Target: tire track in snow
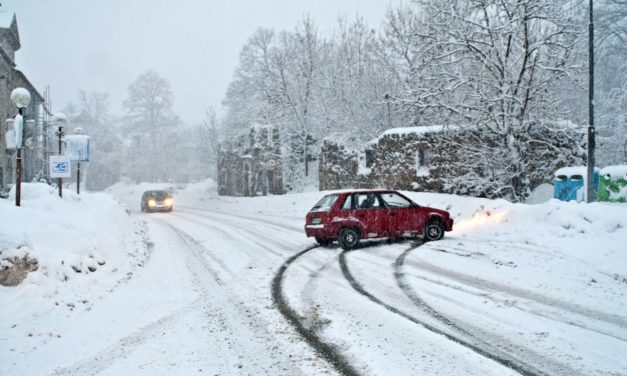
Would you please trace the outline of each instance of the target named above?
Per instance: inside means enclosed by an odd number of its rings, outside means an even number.
[[[492,360],[525,376],[546,376],[546,373],[536,370],[529,366],[519,364],[508,357],[493,353],[480,346],[457,337],[416,318],[382,301],[364,289],[357,281],[350,272],[346,259],[346,255],[355,250],[345,250],[340,253],[339,261],[341,269],[346,279],[357,292],[367,298],[371,301],[383,307],[389,311],[398,315],[436,334],[442,335],[449,340],[467,348],[484,357]]]
[[[149,340],[157,337],[154,332],[163,332],[163,329],[168,327],[187,314],[198,311],[198,309],[206,311],[202,305],[203,301],[210,299],[210,295],[204,288],[201,293],[202,297],[185,307],[171,314],[166,315],[161,318],[142,327],[130,334],[121,338],[111,345],[99,351],[95,354],[76,363],[70,366],[58,368],[49,375],[54,376],[92,375],[100,373],[140,347]],[[204,258],[200,257],[194,258],[203,265],[204,269],[210,273],[212,277],[219,286],[223,284],[216,272],[209,266]],[[172,229],[179,237],[187,247],[190,247],[189,239],[186,235],[164,220],[160,218],[159,222]],[[202,285],[197,273],[192,270],[191,275],[195,285]]]
[[[455,331],[471,338],[481,343],[482,346],[492,352],[500,352],[502,357],[507,357],[513,362],[519,362],[525,364],[524,367],[529,367],[527,363],[540,364],[550,367],[553,370],[561,372],[570,375],[579,374],[563,364],[557,363],[524,347],[514,345],[505,338],[485,331],[475,326],[456,320],[451,319],[421,299],[405,280],[404,273],[400,272],[404,265],[405,259],[409,253],[413,251],[416,247],[410,247],[401,254],[396,260],[394,264],[394,275],[397,281],[399,287],[407,297],[411,301],[422,310]],[[489,343],[500,343],[507,351],[505,352],[500,349],[496,349]],[[511,354],[524,354],[527,359],[526,362]]]
[[[261,222],[265,224],[270,225],[276,228],[286,229],[293,232],[297,232],[302,234],[304,231],[304,227],[291,225],[276,221],[265,218],[255,217],[247,215],[241,214],[231,213],[213,210],[187,206],[182,206],[188,210],[193,211],[207,212],[220,215],[233,218],[244,219],[253,221],[257,222]]]
[[[236,230],[233,229],[233,226],[229,226],[227,231],[224,225],[220,224],[214,224],[206,222],[202,222],[188,218],[181,218],[185,216],[183,215],[194,216],[215,221],[216,221],[216,218],[208,215],[188,213],[178,213],[180,218],[192,222],[205,226],[208,226],[229,237],[231,237],[235,234],[252,242],[274,255],[282,258],[286,256],[265,244],[260,242],[245,231],[241,231],[239,227],[241,223],[237,224]],[[282,243],[277,242],[275,238],[268,237],[257,234],[257,237],[277,245],[282,245]],[[258,229],[258,225],[253,226]],[[246,227],[250,227],[250,225]]]
[[[237,303],[233,301],[232,296],[224,293],[224,299],[232,304],[235,310],[238,310],[241,314],[242,322],[256,335],[251,338],[273,338],[277,334],[269,332],[267,328],[269,323],[265,321],[262,317],[251,315],[247,321],[246,316],[245,307],[240,307]],[[200,251],[191,247],[188,250],[192,258],[198,261],[198,263],[193,263],[189,268],[194,277],[197,282],[196,285],[201,287],[206,301],[211,301],[215,303],[215,292],[213,295],[202,282],[195,269],[199,266],[210,273],[217,284],[220,281],[214,277],[216,273],[204,259],[201,255],[203,247],[195,241],[195,246],[200,247]],[[290,354],[288,357],[292,363],[281,360],[286,358],[282,351],[272,352],[271,359],[280,358],[273,364],[281,370],[281,374],[292,375],[301,374],[289,369],[298,369],[298,364],[291,364],[298,359]],[[225,315],[221,309],[214,312],[210,316],[218,316],[222,317],[222,321],[227,322],[233,318],[229,315]],[[188,237],[192,238],[186,233],[172,225],[171,224],[163,222],[180,236],[183,235],[181,239]],[[246,346],[250,346],[252,340],[248,339],[244,344],[240,343],[234,347],[242,349],[246,352]],[[241,340],[233,334],[228,341],[230,343]],[[226,289],[228,286],[219,285],[219,289]],[[224,356],[225,360],[228,361],[228,356]],[[263,343],[267,346],[269,344]]]
[[[184,307],[157,320],[143,326],[132,333],[119,339],[110,345],[91,356],[83,359],[69,366],[59,367],[48,375],[53,376],[95,375],[105,370],[116,362],[116,361],[125,357],[150,339],[157,337],[156,332],[162,332],[176,321],[190,313],[194,313],[201,305],[201,299],[197,299]]]
[[[465,285],[479,288],[481,290],[487,290],[501,292],[511,296],[517,297],[542,304],[547,306],[561,309],[567,312],[585,316],[591,319],[600,321],[625,328],[627,325],[627,320],[621,316],[609,314],[604,312],[592,309],[575,304],[552,298],[529,291],[514,287],[508,286],[485,280],[469,275],[455,272],[445,269],[422,260],[411,260],[406,263],[413,267],[439,275],[461,283]],[[624,338],[616,338],[624,341]],[[607,333],[599,333],[601,334],[610,335]],[[568,321],[564,323],[570,324]]]
[[[276,274],[272,282],[272,296],[276,306],[279,311],[314,350],[335,367],[336,370],[343,375],[350,376],[357,376],[359,374],[348,361],[333,345],[325,342],[313,331],[306,328],[296,311],[290,307],[282,292],[283,277],[288,268],[299,258],[314,249],[318,248],[318,246],[312,246],[294,255],[285,261]]]

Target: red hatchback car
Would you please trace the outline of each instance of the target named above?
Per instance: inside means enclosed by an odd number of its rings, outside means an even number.
[[[327,245],[337,239],[343,249],[353,249],[363,239],[394,237],[423,237],[426,241],[438,240],[443,237],[445,231],[452,231],[453,221],[448,211],[418,205],[405,196],[394,190],[358,190],[349,192],[335,193],[324,196],[311,210],[306,216],[305,229],[307,237],[314,237],[319,244]]]

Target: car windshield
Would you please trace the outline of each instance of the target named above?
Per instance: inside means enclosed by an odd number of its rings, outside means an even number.
[[[162,200],[166,198],[170,197],[169,193],[164,191],[153,191],[148,194],[147,197],[152,198],[158,200]]]
[[[387,193],[381,193],[381,197],[385,203],[389,208],[408,208],[412,206],[412,202],[396,193],[392,192]]]
[[[334,204],[337,199],[338,199],[339,195],[335,194],[331,194],[331,195],[324,196],[311,210],[312,211],[323,211],[330,210],[332,205]]]

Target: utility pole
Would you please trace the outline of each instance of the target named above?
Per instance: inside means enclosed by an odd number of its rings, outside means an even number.
[[[586,202],[589,203],[596,201],[594,186],[595,158],[595,137],[594,114],[594,61],[593,14],[593,0],[589,0],[589,123],[587,136],[587,171],[586,194]]]

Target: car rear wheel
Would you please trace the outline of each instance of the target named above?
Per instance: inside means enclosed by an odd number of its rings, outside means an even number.
[[[442,222],[439,220],[431,220],[425,228],[424,233],[424,239],[427,241],[434,241],[442,239],[445,231]]]
[[[359,242],[360,238],[360,235],[358,231],[352,228],[346,228],[342,229],[338,238],[338,242],[343,249],[347,250],[355,248]]]
[[[315,239],[317,243],[321,245],[321,246],[325,246],[330,245],[333,241],[333,239],[328,238],[316,237]]]

